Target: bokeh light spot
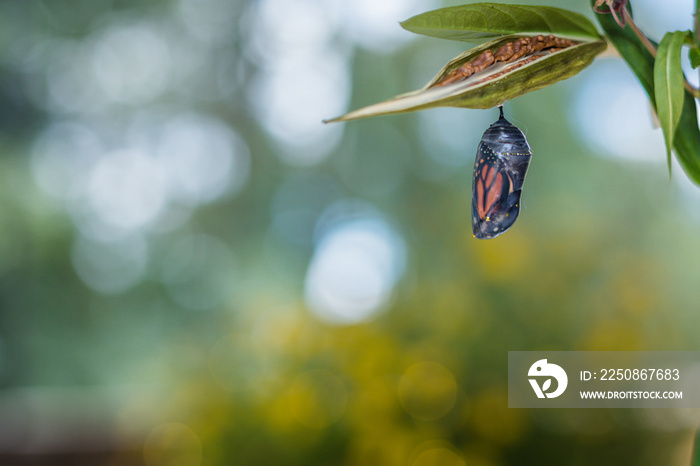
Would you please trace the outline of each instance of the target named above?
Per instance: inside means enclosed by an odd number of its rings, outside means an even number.
[[[94,72],[98,82],[108,97],[115,102],[136,104],[152,100],[165,91],[169,83],[170,56],[167,43],[152,25],[137,23],[126,26],[112,26],[102,33],[95,47],[93,62]]]
[[[466,462],[461,452],[449,441],[437,438],[422,442],[415,448],[407,464],[414,466],[472,466],[473,462]]]
[[[472,419],[474,424],[474,430],[483,438],[495,444],[501,444],[505,445],[517,442],[523,435],[526,422],[521,410],[508,408],[508,399],[506,389],[499,387],[492,387],[480,393],[474,400]]]
[[[429,449],[419,454],[413,462],[411,466],[467,466],[464,460],[454,451],[450,449],[442,447]]]
[[[89,201],[95,214],[107,224],[127,230],[138,229],[154,219],[165,206],[167,199],[166,180],[160,165],[150,155],[138,150],[125,150],[111,153],[100,160],[92,172],[88,186]]]
[[[305,293],[307,303],[315,315],[326,322],[338,324],[352,324],[367,320],[389,304],[394,286],[403,272],[405,260],[405,252],[403,242],[396,232],[381,218],[368,217],[344,221],[327,231],[319,242],[307,271]]]
[[[252,107],[261,124],[284,148],[278,154],[284,161],[292,165],[314,165],[329,155],[339,142],[344,130],[343,125],[322,125],[321,121],[344,112],[350,95],[347,47],[341,47],[333,38],[337,19],[332,14],[328,2],[315,0],[302,0],[292,3],[282,0],[263,0],[256,4],[252,14],[251,34],[248,53],[260,63],[262,70],[254,82],[249,96]]]
[[[284,161],[292,165],[314,165],[329,155],[340,140],[344,129],[343,125],[323,125],[322,120],[343,113],[349,96],[348,72],[345,60],[332,51],[320,50],[314,55],[287,56],[275,57],[274,67],[260,76],[253,87],[251,96],[255,112],[264,128],[286,148],[280,154]]]
[[[324,48],[332,41],[336,24],[336,19],[328,8],[330,2],[323,0],[297,0],[293,3],[286,0],[261,0],[255,3],[254,21],[256,26],[255,31],[264,31],[264,34],[255,34],[251,39],[251,44],[260,58],[271,56],[279,57],[282,52],[292,50],[298,53],[302,50],[307,52],[316,48]]]
[[[219,120],[201,115],[189,114],[175,117],[164,125],[157,150],[158,155],[168,174],[168,187],[172,198],[195,204],[211,202],[226,193],[235,194],[245,185],[249,175],[250,155],[247,145],[241,137]]]
[[[126,291],[140,282],[145,272],[149,257],[148,245],[140,235],[131,235],[112,241],[100,241],[79,236],[74,245],[72,253],[73,264],[78,275],[89,287],[101,293],[108,294],[116,294]]]
[[[408,34],[396,23],[403,21],[416,14],[430,10],[438,3],[433,0],[356,0],[351,2],[340,0],[336,0],[341,19],[340,26],[347,37],[365,48],[381,51],[387,53],[394,50],[415,38],[412,34]]]
[[[399,400],[406,412],[416,419],[426,421],[436,420],[448,413],[453,407],[456,401],[457,389],[457,383],[452,373],[439,363],[428,361],[414,364],[406,370],[399,381],[398,390]]]

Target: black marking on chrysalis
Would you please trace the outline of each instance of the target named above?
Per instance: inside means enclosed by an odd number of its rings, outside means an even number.
[[[523,133],[506,119],[500,106],[500,118],[486,130],[480,142],[475,159],[472,204],[472,224],[474,236],[479,239],[490,239],[502,234],[512,226],[517,218],[520,210],[520,200],[523,183],[532,155],[529,145]]]

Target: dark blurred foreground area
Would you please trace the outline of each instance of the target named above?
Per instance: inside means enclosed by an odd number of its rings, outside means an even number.
[[[321,120],[420,86],[464,45],[412,37],[395,22],[441,4],[428,0],[374,2],[329,0],[25,1],[0,1],[0,465],[443,465],[452,466],[557,465],[689,465],[699,413],[688,410],[520,410],[507,408],[507,352],[517,350],[698,350],[700,193],[676,166],[669,182],[660,130],[654,130],[641,88],[619,62],[606,58],[572,79],[506,104],[508,117],[526,132],[534,153],[518,223],[504,236],[486,242],[472,238],[470,222],[471,169],[477,142],[498,112],[445,109],[338,125],[321,125]],[[577,2],[555,2],[588,14]]]

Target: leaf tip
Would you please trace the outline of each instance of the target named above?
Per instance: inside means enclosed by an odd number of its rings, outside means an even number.
[[[345,116],[338,116],[336,117],[330,118],[321,120],[322,123],[325,124],[333,123],[343,121],[344,117]]]
[[[399,23],[398,23],[400,27],[409,32],[415,33],[415,30],[412,29],[411,24],[411,18],[408,19],[403,21],[399,21]]]

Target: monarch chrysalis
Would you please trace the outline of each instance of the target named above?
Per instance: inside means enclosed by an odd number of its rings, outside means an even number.
[[[513,225],[519,214],[521,192],[524,180],[532,154],[528,143],[523,133],[506,119],[500,106],[500,118],[486,130],[479,144],[475,160],[472,195],[472,224],[474,236],[479,239],[490,239],[502,234]]]

